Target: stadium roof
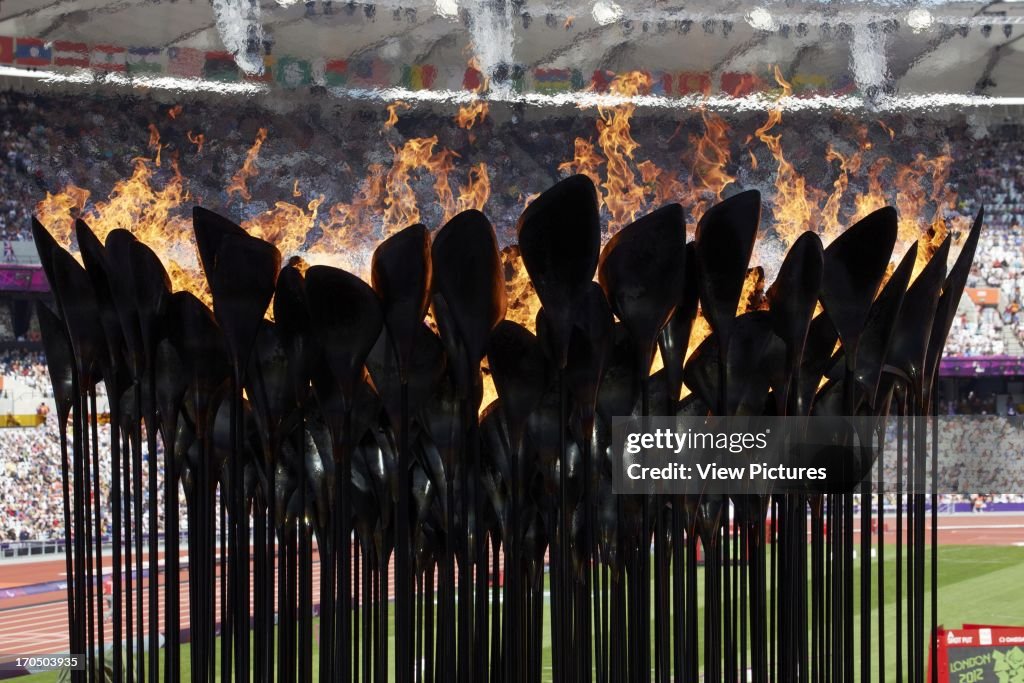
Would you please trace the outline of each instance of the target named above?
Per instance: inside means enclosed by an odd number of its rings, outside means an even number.
[[[779,65],[783,77],[816,95],[841,94],[861,97],[945,94],[971,98],[993,97],[1006,104],[1024,104],[1024,1],[879,3],[770,2],[684,3],[669,2],[489,0],[383,0],[379,2],[271,0],[5,0],[0,6],[0,37],[12,38],[11,54],[17,56],[18,38],[39,38],[52,60],[62,44],[85,44],[92,53],[89,66],[95,66],[96,46],[139,51],[191,48],[204,54],[226,52],[234,58],[241,82],[292,60],[307,64],[292,72],[300,84],[322,82],[326,62],[346,64],[385,63],[391,74],[374,83],[372,74],[358,86],[397,86],[412,90],[450,90],[468,86],[463,75],[470,59],[490,78],[491,88],[521,95],[588,89],[598,73],[643,70],[664,81],[669,96],[704,90],[734,95],[776,87],[769,65]],[[338,80],[339,92],[356,89],[356,78]],[[52,64],[39,64],[36,71],[46,73]],[[210,77],[209,57],[201,77]],[[1,75],[13,77],[10,66]],[[738,77],[751,73],[753,82]],[[429,73],[416,70],[429,64]]]

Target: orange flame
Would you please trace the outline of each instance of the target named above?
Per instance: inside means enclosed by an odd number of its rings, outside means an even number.
[[[322,261],[345,269],[369,280],[369,253],[374,246],[366,228],[375,216],[383,200],[386,180],[386,168],[379,164],[369,164],[366,176],[355,191],[351,203],[340,202],[331,206],[321,224],[321,237],[310,246],[309,253],[318,257]]]
[[[779,237],[787,247],[794,242],[801,233],[812,227],[812,207],[817,208],[817,191],[808,189],[804,178],[784,156],[781,143],[781,134],[769,135],[770,131],[783,120],[781,108],[776,108],[771,111],[765,124],[755,131],[754,135],[765,144],[778,164],[775,182],[776,194],[773,204],[774,228]],[[775,78],[782,89],[781,99],[792,96],[792,87],[782,76],[779,67],[775,66]]]
[[[157,167],[159,167],[161,163],[161,152],[160,135],[156,126],[152,123],[148,124],[149,138],[148,147],[155,152],[154,162]]]
[[[195,154],[201,154],[205,141],[205,136],[201,133],[193,135],[192,131],[188,131],[186,135],[190,143],[196,146]]]
[[[243,222],[242,226],[253,236],[275,244],[284,256],[289,256],[299,251],[304,247],[307,234],[316,225],[318,210],[324,199],[323,194],[309,202],[305,210],[291,203],[279,201],[275,203],[275,207],[248,221]]]
[[[482,211],[490,196],[490,182],[485,161],[481,162],[470,169],[468,182],[460,188],[460,193],[457,206],[459,212],[471,209]]]
[[[328,262],[368,278],[370,256],[380,237],[422,219],[415,188],[431,178],[436,206],[445,221],[460,210],[485,208],[492,190],[485,162],[468,163],[452,150],[438,147],[438,136],[410,139],[392,146],[393,157],[389,164],[370,164],[349,201],[324,207],[324,196],[310,192],[313,200],[295,205],[285,200],[242,224],[251,233],[276,244],[286,257],[301,255],[313,262]],[[872,157],[867,124],[857,125],[855,150],[830,146],[824,155],[835,175],[829,192],[811,188],[784,155],[777,128],[782,112],[776,108],[755,134],[777,163],[773,215],[780,238],[790,243],[802,230],[815,229],[828,241],[853,221],[894,200],[900,213],[900,239],[920,240],[919,265],[923,265],[948,232],[944,213],[957,199],[947,183],[951,162],[948,152],[932,159],[920,154],[908,164],[898,165],[885,157]],[[690,172],[685,181],[650,160],[637,160],[639,146],[631,133],[632,104],[600,108],[596,139],[575,139],[573,158],[558,166],[561,172],[587,174],[599,189],[599,200],[608,217],[609,234],[655,202],[684,201],[694,220],[736,180],[728,171],[730,160],[729,128],[722,118],[702,110],[703,135],[690,137],[690,153],[683,159]],[[73,218],[82,215],[102,239],[115,227],[127,227],[155,250],[165,263],[176,289],[187,289],[209,302],[209,295],[195,256],[191,223],[181,210],[189,198],[186,182],[172,156],[173,174],[159,169],[162,146],[156,125],[149,125],[149,147],[156,154],[133,160],[133,175],[117,183],[106,199],[90,205],[88,190],[71,185],[59,194],[47,194],[37,207],[37,216],[64,246],[73,244]],[[540,304],[515,245],[501,251],[510,300],[508,317],[533,330]],[[268,130],[262,128],[226,189],[228,196],[250,199],[249,182],[259,174],[257,159]],[[764,270],[753,268],[747,274],[737,313],[764,309]],[[633,73],[615,79],[611,92],[626,96],[644,93],[651,85],[647,74]],[[487,103],[476,100],[459,110],[455,123],[470,131],[488,115]],[[694,325],[686,357],[711,331],[700,313]],[[391,103],[385,128],[393,126],[403,102]],[[187,138],[201,154],[205,136],[188,131]],[[783,98],[792,94],[789,86],[776,71]],[[303,194],[296,179],[291,190],[295,199]],[[747,149],[752,169],[758,168],[753,149]],[[895,132],[879,120],[878,124],[894,139]]]
[[[767,298],[764,293],[765,287],[765,279],[763,267],[758,266],[748,269],[743,285],[737,309],[737,315],[758,310],[767,310],[768,306]]]
[[[390,103],[386,108],[388,113],[388,117],[383,125],[383,130],[387,130],[393,128],[397,123],[399,119],[397,112],[399,108],[408,110],[411,106],[407,103],[401,100]]]
[[[687,202],[693,206],[691,213],[694,219],[698,221],[709,206],[717,201],[721,200],[724,189],[736,179],[724,170],[730,161],[729,128],[722,118],[703,109],[701,115],[705,130],[701,137],[689,136],[692,147],[692,156],[690,160],[691,176]],[[751,152],[752,166],[756,169],[756,160]]]
[[[884,122],[880,120],[877,120],[878,125],[886,132],[891,140],[895,140],[895,133],[893,129]]]
[[[248,151],[242,166],[234,175],[225,191],[229,197],[236,194],[246,201],[252,200],[247,185],[248,180],[258,174],[256,162],[260,149],[266,138],[267,134],[267,128],[260,128],[253,144]]]
[[[181,104],[177,104],[168,110],[168,117],[173,120],[177,118],[182,112],[183,108]]]
[[[482,123],[488,114],[489,110],[489,104],[482,100],[475,100],[459,108],[455,118],[456,125],[461,128],[466,130],[470,130],[477,124]]]
[[[71,243],[75,218],[82,215],[90,194],[88,190],[69,184],[63,191],[55,195],[47,192],[44,199],[37,204],[35,214],[38,221],[48,229],[57,242],[66,245]]]
[[[868,183],[867,192],[857,194],[854,198],[854,213],[851,221],[856,222],[870,213],[885,206],[887,202],[885,192],[882,186],[881,176],[886,167],[892,163],[888,157],[880,157],[871,163],[868,169]]]
[[[611,108],[598,108],[598,141],[606,158],[606,179],[601,185],[604,203],[610,215],[609,228],[613,231],[633,220],[645,205],[645,194],[642,185],[637,182],[636,173],[630,164],[639,145],[631,135],[630,121],[635,109],[635,105],[628,103]],[[636,71],[618,76],[612,81],[610,88],[614,94],[631,97],[650,90],[651,79],[647,73]]]
[[[833,191],[829,196],[822,210],[822,230],[826,240],[834,239],[847,227],[840,217],[841,202],[849,184],[849,174],[858,172],[861,164],[861,152],[854,152],[848,157],[842,154],[829,144],[825,158],[830,162],[839,161],[839,174],[833,184]]]
[[[386,233],[401,229],[420,220],[420,215],[415,194],[409,182],[411,173],[418,168],[429,168],[432,160],[433,150],[438,140],[437,135],[429,138],[414,138],[409,140],[400,148],[393,147],[394,161],[385,185],[384,212],[384,224]],[[444,159],[435,159],[435,163],[443,163]]]
[[[597,152],[592,142],[581,138],[576,138],[574,145],[574,159],[564,162],[558,166],[559,171],[569,174],[580,174],[588,176],[595,185],[599,187],[602,182],[599,169],[601,165],[605,163],[605,159]],[[528,199],[526,204],[533,200]]]
[[[504,267],[508,305],[506,313],[506,318],[518,323],[531,330],[535,331],[536,317],[541,307],[538,296],[524,266],[518,245],[511,245],[502,250],[501,256]]]
[[[73,216],[80,215],[102,242],[114,228],[126,228],[155,251],[164,263],[175,289],[190,291],[209,302],[208,290],[195,256],[191,219],[180,215],[180,207],[190,199],[176,158],[171,159],[173,174],[162,188],[155,187],[153,183],[156,161],[140,157],[134,160],[134,169],[131,177],[116,182],[106,201],[96,202],[89,210],[84,209],[90,193],[71,185],[58,195],[48,195],[37,207],[37,216],[59,242],[68,247],[72,246]]]

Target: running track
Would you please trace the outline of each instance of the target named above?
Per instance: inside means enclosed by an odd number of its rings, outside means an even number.
[[[59,582],[65,580],[65,565],[63,557],[44,561],[21,563],[0,563],[0,650],[4,654],[52,654],[68,651],[66,592],[61,590],[11,598],[4,596],[4,589],[48,582]],[[1024,515],[968,514],[942,517],[939,523],[940,545],[1024,545]],[[185,570],[181,574],[182,595],[181,623],[183,630],[189,627],[189,608],[187,599],[188,575]],[[886,543],[895,542],[894,516],[887,515]],[[313,560],[313,586],[318,586],[320,572],[319,561]],[[112,642],[112,623],[106,622],[105,627],[105,644]],[[143,624],[148,617],[148,593],[143,593]],[[218,580],[216,591],[217,615],[220,601]],[[110,567],[109,556],[105,554],[104,563]],[[162,607],[163,576],[160,585]],[[140,622],[135,614],[135,625]]]

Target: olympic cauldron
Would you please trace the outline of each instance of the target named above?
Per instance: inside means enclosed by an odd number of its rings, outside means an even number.
[[[371,285],[338,268],[282,263],[277,249],[215,213],[196,207],[193,220],[199,256],[213,298],[213,311],[188,292],[172,292],[160,258],[125,230],[114,230],[102,244],[82,220],[75,227],[82,265],[35,221],[34,238],[57,305],[38,312],[62,430],[71,650],[88,653],[88,667],[73,680],[400,681],[698,681],[853,681],[883,680],[891,656],[910,681],[924,681],[928,626],[936,624],[934,536],[926,554],[926,452],[921,428],[899,465],[913,494],[898,493],[899,534],[900,617],[894,633],[886,633],[886,597],[868,562],[855,563],[854,523],[861,524],[860,557],[871,556],[873,526],[884,529],[882,497],[854,516],[853,490],[779,495],[616,495],[612,490],[611,418],[626,415],[926,416],[935,409],[936,368],[979,240],[980,214],[948,273],[948,237],[913,279],[916,245],[888,272],[898,231],[895,209],[875,210],[825,247],[813,231],[795,241],[767,294],[768,309],[737,314],[760,220],[761,197],[755,190],[734,195],[705,212],[688,244],[682,205],[663,206],[619,231],[603,248],[596,191],[588,177],[573,175],[529,204],[516,226],[523,260],[542,305],[535,333],[505,318],[506,294],[494,229],[478,210],[460,213],[433,234],[416,224],[383,241],[374,252]],[[113,607],[104,607],[99,459],[111,461]],[[96,386],[103,381],[110,399],[111,452],[99,453]],[[179,549],[178,486],[187,498],[187,570]],[[485,358],[499,398],[480,411]],[[687,355],[697,315],[706,319],[712,333]],[[659,350],[664,368],[651,375],[652,359]],[[183,632],[191,641],[187,663],[182,659]],[[113,621],[113,643],[105,643],[105,622]],[[869,447],[864,468],[880,454]]]

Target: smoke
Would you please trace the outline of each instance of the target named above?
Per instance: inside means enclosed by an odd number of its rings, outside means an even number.
[[[512,85],[507,72],[511,65],[515,63],[514,48],[514,39],[515,33],[512,28],[512,3],[500,3],[500,8],[495,5],[499,3],[482,2],[470,13],[470,32],[472,36],[472,47],[480,69],[488,79],[491,93],[501,97],[511,96]]]
[[[851,59],[851,70],[858,88],[869,97],[873,97],[883,91],[888,75],[888,70],[886,54],[886,36],[884,32],[865,25],[854,25],[850,49]]]
[[[234,57],[237,65],[248,75],[259,75],[263,73],[264,66],[260,49],[264,36],[260,16],[261,11],[259,2],[254,0],[211,0],[216,22],[216,26],[226,51],[230,52]]]

